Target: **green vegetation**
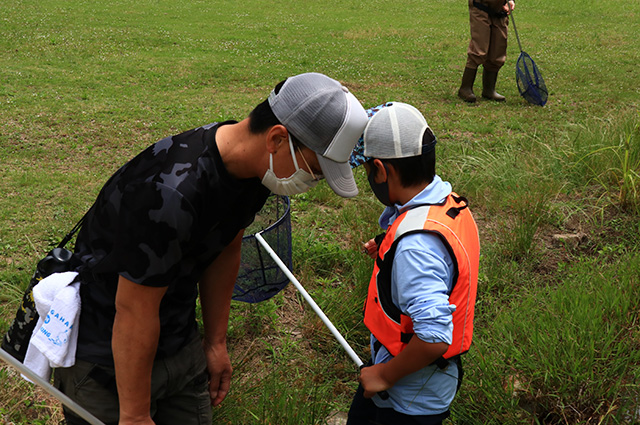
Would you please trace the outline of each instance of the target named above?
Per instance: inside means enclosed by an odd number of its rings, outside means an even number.
[[[465,357],[465,382],[453,405],[451,424],[630,424],[640,422],[640,250],[640,92],[636,70],[640,59],[640,0],[613,3],[528,0],[518,3],[515,14],[523,47],[541,69],[551,96],[545,108],[530,106],[519,97],[513,71],[519,51],[512,36],[506,64],[498,80],[498,90],[507,97],[507,103],[464,104],[455,97],[464,66],[468,32],[467,2],[461,0],[301,2],[264,1],[232,2],[117,0],[111,2],[7,0],[0,9],[0,162],[0,332],[7,329],[38,259],[77,222],[111,173],[147,145],[169,135],[217,120],[241,119],[286,76],[311,70],[325,73],[347,84],[367,108],[391,100],[407,102],[422,110],[438,137],[438,173],[470,201],[480,229],[482,252],[474,347]],[[346,411],[358,380],[355,366],[292,286],[269,301],[254,305],[234,303],[229,331],[229,346],[235,370],[232,393],[215,414],[217,424],[321,424],[334,411]],[[361,322],[361,309],[372,264],[360,251],[361,243],[378,233],[376,223],[381,207],[369,190],[363,170],[355,170],[362,194],[353,200],[338,199],[325,184],[293,199],[294,273],[363,359],[367,357],[368,334]],[[5,367],[0,369],[0,423],[59,425],[62,419],[59,405]]]

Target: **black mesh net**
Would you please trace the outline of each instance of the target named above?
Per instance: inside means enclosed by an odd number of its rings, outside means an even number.
[[[536,105],[543,106],[546,104],[548,96],[548,92],[541,74],[534,62],[528,54],[522,51],[516,63],[516,78],[519,91],[522,97],[523,97],[530,103]]]
[[[243,238],[240,268],[233,293],[233,300],[253,303],[263,301],[272,297],[282,290],[290,281],[287,277],[260,244],[254,235],[259,232],[288,268],[291,269],[292,256],[290,202],[288,197],[276,195],[271,195],[262,209],[258,214],[253,224],[248,227]]]

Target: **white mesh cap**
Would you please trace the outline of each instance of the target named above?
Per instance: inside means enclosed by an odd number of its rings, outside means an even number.
[[[287,79],[278,92],[272,91],[268,100],[274,114],[293,136],[316,153],[324,176],[332,189],[340,196],[351,197],[357,195],[358,191],[348,160],[355,145],[368,122],[367,114],[361,104],[349,90],[337,81],[318,73],[305,73]]]
[[[429,127],[426,120],[419,110],[409,104],[394,102],[379,110],[370,120],[364,131],[364,155],[371,158],[386,159],[396,159],[421,155],[424,133]]]

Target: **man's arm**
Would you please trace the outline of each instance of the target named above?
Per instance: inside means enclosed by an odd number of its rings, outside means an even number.
[[[204,346],[210,378],[210,385],[209,389],[212,403],[215,407],[222,402],[229,391],[232,369],[226,346],[226,337],[230,308],[230,304],[239,267],[240,261],[242,239],[244,231],[240,231],[235,238],[206,270],[200,282],[200,299],[202,311],[204,330]]]
[[[168,287],[151,287],[140,285],[120,276],[116,296],[116,313],[113,327],[112,346],[120,408],[120,425],[137,424],[153,424],[150,414],[151,374],[160,332],[159,305]]]

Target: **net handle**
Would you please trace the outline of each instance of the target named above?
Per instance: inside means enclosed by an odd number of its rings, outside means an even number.
[[[519,48],[522,54],[523,51],[519,37],[516,26],[515,19],[513,13],[513,9],[511,6],[509,1],[507,1],[507,3],[509,10],[509,14],[511,21],[513,25],[514,31],[515,32]]]
[[[334,336],[343,347],[347,353],[358,367],[362,366],[363,363],[354,351],[313,299],[304,288],[261,235],[262,232],[258,232],[254,236],[277,264],[311,307],[328,328]]]
[[[358,368],[363,368],[364,364],[352,348],[320,308],[317,304],[278,256],[260,234],[263,232],[257,232],[255,237],[278,265],[285,274],[318,316],[331,332],[336,339],[351,358]],[[384,400],[388,399],[389,395],[385,390],[377,394]]]
[[[43,388],[46,392],[57,399],[75,413],[90,424],[93,425],[104,425],[103,423],[89,412],[41,377],[14,358],[8,353],[4,349],[0,348],[0,359],[17,369],[24,377]]]

